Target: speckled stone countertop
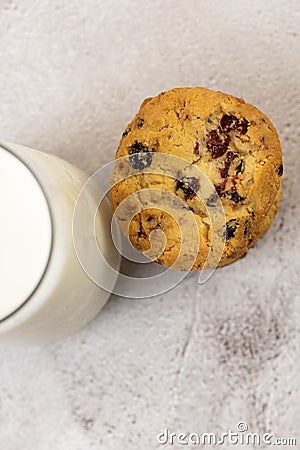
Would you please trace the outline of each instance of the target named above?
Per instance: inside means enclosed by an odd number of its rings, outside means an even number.
[[[252,432],[268,432],[280,437],[296,437],[300,444],[299,351],[300,342],[299,325],[300,306],[299,297],[300,260],[298,256],[300,207],[298,197],[299,186],[300,96],[300,6],[298,1],[194,1],[176,2],[156,0],[140,2],[135,1],[51,0],[40,2],[33,0],[1,0],[0,5],[0,47],[1,69],[0,139],[13,141],[62,156],[90,173],[112,159],[122,132],[144,98],[175,86],[203,85],[244,97],[268,114],[278,129],[283,146],[285,166],[283,200],[274,224],[263,240],[242,260],[217,272],[209,282],[200,286],[197,282],[197,274],[192,274],[169,293],[150,299],[139,301],[112,296],[101,314],[87,327],[75,335],[44,348],[24,349],[0,346],[0,448],[7,450],[131,450],[167,448],[187,448],[178,445],[160,446],[157,437],[166,427],[172,432],[220,433],[236,429],[237,422],[244,421]]]

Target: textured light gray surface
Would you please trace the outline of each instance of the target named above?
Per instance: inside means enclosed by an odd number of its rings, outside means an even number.
[[[299,152],[300,5],[298,1],[180,1],[80,0],[0,0],[0,49],[1,69],[0,138],[58,154],[91,173],[113,157],[122,131],[144,98],[175,86],[203,85],[244,97],[267,113],[278,128],[284,149],[285,167],[283,200],[273,227],[259,244],[246,258],[220,271],[204,286],[197,285],[197,274],[191,275],[178,287],[169,293],[151,300],[136,301],[113,297],[96,320],[76,335],[46,348],[24,349],[0,347],[0,446],[6,450],[133,450],[158,448],[157,435],[166,427],[175,432],[225,432],[244,419],[252,431],[267,431],[283,437],[297,437],[300,412],[299,383],[299,227],[300,209],[298,200],[300,163]]]

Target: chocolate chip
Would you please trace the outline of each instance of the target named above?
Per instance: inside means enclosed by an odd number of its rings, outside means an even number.
[[[244,169],[244,165],[243,160],[240,160],[239,164],[236,167],[235,171],[236,175],[237,175],[243,171]]]
[[[247,235],[249,230],[248,226],[249,222],[250,221],[246,220],[244,229],[244,233],[243,233],[245,237]]]
[[[230,165],[233,160],[239,156],[238,153],[230,151],[229,151],[226,156],[225,164],[228,165]]]
[[[129,153],[134,153],[142,151],[146,152],[150,152],[149,147],[142,143],[137,141],[136,141],[129,147],[131,148],[131,152]]]
[[[234,129],[236,129],[239,121],[237,117],[233,115],[230,115],[224,114],[221,119],[220,123],[221,129],[224,133],[228,133]]]
[[[225,195],[229,197],[232,202],[237,203],[238,203],[244,200],[245,198],[246,197],[242,197],[237,191],[235,187],[232,187],[230,190],[225,193]]]
[[[152,156],[151,152],[148,147],[141,143],[137,141],[135,141],[130,147],[130,152],[129,159],[131,164],[134,169],[138,169],[141,170],[145,168],[150,166],[152,162]]]
[[[226,223],[226,228],[224,234],[225,239],[227,240],[232,238],[235,236],[236,230],[239,225],[239,221],[236,219],[232,219]]]
[[[122,138],[126,136],[130,133],[131,129],[129,128],[125,130],[122,134]]]
[[[218,193],[214,193],[216,194],[213,194],[208,198],[206,202],[207,206],[212,206],[217,202],[220,197],[219,197]]]
[[[244,117],[243,119],[239,121],[237,128],[239,132],[243,135],[246,134],[248,129],[249,123]]]
[[[283,174],[283,164],[281,164],[278,169],[277,172],[277,173],[280,178]]]
[[[196,142],[194,149],[194,154],[199,155],[199,142]]]
[[[142,127],[144,123],[144,119],[139,117],[138,117],[136,121],[136,125],[139,129],[140,128]]]
[[[225,162],[224,161],[225,167],[220,169],[220,176],[223,178],[227,178],[228,176],[229,169],[232,161],[236,158],[238,157],[238,153],[230,151],[228,153],[227,151]]]
[[[229,198],[233,203],[238,203],[246,199],[244,198],[246,197],[242,197],[237,191],[235,186],[234,186],[230,189],[229,190],[224,192],[224,190],[226,186],[227,185],[223,182],[222,185],[219,185],[215,186],[216,190],[221,197]],[[228,181],[226,180],[228,179],[224,180],[224,181]]]
[[[212,154],[212,158],[215,159],[220,157],[224,155],[227,151],[230,139],[229,136],[225,135],[226,136],[220,136],[217,131],[218,130],[211,130],[207,135],[206,147]]]
[[[176,190],[180,189],[183,190],[185,200],[191,199],[196,196],[196,194],[199,189],[199,180],[195,177],[183,177],[179,179],[178,179],[176,183]]]

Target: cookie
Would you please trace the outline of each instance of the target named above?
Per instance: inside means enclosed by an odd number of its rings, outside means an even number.
[[[110,197],[112,209],[116,211],[120,226],[127,224],[124,214],[132,208],[133,213],[128,228],[123,226],[123,230],[134,246],[152,259],[168,267],[185,270],[206,268],[208,256],[215,255],[208,267],[227,265],[242,257],[269,228],[277,211],[280,199],[283,169],[280,142],[276,130],[268,117],[252,105],[239,98],[200,87],[192,88],[176,88],[152,98],[144,100],[137,115],[124,131],[116,156],[116,167],[112,177]],[[211,212],[221,206],[223,210],[223,220],[219,228],[212,223]],[[155,254],[153,232],[163,240],[164,246],[158,245]],[[127,204],[130,199],[131,206],[121,209],[122,203]],[[214,235],[220,239],[216,245]],[[180,263],[174,264],[180,255]],[[184,255],[180,250],[184,245]],[[154,198],[160,193],[159,200]]]

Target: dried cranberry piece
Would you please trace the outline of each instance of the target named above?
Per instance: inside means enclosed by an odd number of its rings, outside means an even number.
[[[230,139],[230,137],[226,135],[222,137],[218,134],[217,130],[211,130],[207,135],[207,139],[206,146],[208,150],[212,153],[212,158],[215,159],[224,155],[227,151]]]
[[[221,178],[227,178],[228,176],[229,167],[228,167],[224,166],[226,167],[220,169],[220,174]]]
[[[281,164],[278,169],[277,172],[277,173],[280,178],[283,174],[283,164]]]
[[[243,135],[246,134],[248,129],[249,123],[244,117],[243,119],[239,121],[237,128],[239,132]]]
[[[131,145],[129,159],[131,164],[134,169],[138,169],[141,170],[145,168],[150,166],[152,162],[152,156],[151,152],[148,147],[141,143],[135,140],[134,144]]]
[[[216,191],[220,196],[222,192],[222,186],[223,185],[219,184],[214,186],[216,190]]]
[[[178,179],[176,183],[176,190],[181,189],[183,190],[185,200],[191,199],[196,196],[197,191],[198,191],[200,186],[199,184],[199,180],[195,177],[183,177],[179,179]]]
[[[224,114],[221,119],[220,123],[221,129],[224,133],[228,133],[233,130],[237,128],[239,121],[237,117],[233,115],[230,115]]]
[[[249,123],[247,119],[243,118],[239,120],[236,116],[232,115],[224,114],[221,119],[220,122],[220,127],[223,133],[228,133],[234,130],[238,130],[241,134],[246,134],[246,133],[248,129]]]
[[[231,178],[231,180],[234,186],[236,186],[239,180],[238,176],[236,174],[235,176]]]
[[[194,154],[199,155],[199,142],[196,142],[194,149]]]
[[[221,184],[215,185],[214,186],[217,192],[220,196],[224,196],[224,192],[226,187],[227,182],[229,179],[230,178],[225,178]]]
[[[239,226],[239,221],[236,219],[232,219],[226,223],[226,227],[225,229],[224,236],[226,240],[230,239],[234,237],[238,226]]]

